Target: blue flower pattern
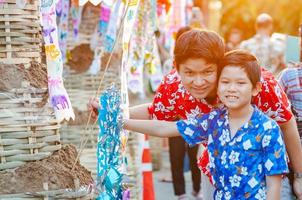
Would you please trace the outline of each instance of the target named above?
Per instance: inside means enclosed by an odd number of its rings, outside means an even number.
[[[213,182],[216,188],[214,195],[214,200],[234,200],[249,199],[266,200],[266,189],[265,176],[287,173],[288,170],[285,147],[280,129],[276,122],[269,118],[255,107],[251,119],[242,126],[232,138],[230,132],[227,109],[225,107],[213,111],[195,120],[182,120],[177,122],[177,127],[180,133],[190,146],[207,141],[210,161],[209,165]]]

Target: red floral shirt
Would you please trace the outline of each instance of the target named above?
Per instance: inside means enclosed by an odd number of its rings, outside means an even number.
[[[154,119],[172,121],[194,117],[205,113],[209,113],[214,107],[206,102],[204,99],[199,100],[194,98],[182,85],[180,77],[174,68],[170,73],[166,75],[157,90],[152,104],[149,108],[149,113]],[[262,88],[258,95],[252,99],[252,104],[255,104],[260,110],[280,124],[289,121],[292,116],[290,109],[290,105],[287,97],[272,74],[264,69],[262,69],[262,79],[261,77]],[[199,166],[204,173],[210,175],[207,169],[208,159],[207,151],[205,151],[199,160]]]

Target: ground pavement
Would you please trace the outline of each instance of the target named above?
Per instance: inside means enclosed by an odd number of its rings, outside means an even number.
[[[174,195],[173,186],[171,182],[165,182],[159,181],[164,177],[171,177],[170,167],[169,154],[167,150],[163,150],[162,153],[162,165],[161,170],[153,172],[153,179],[155,191],[156,200],[177,200],[177,197]],[[191,176],[190,172],[186,172],[185,174],[185,178],[186,190],[187,194],[190,195],[192,191],[192,187]],[[194,200],[194,199],[191,195],[191,199]]]

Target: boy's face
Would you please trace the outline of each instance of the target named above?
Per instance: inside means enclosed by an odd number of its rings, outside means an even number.
[[[200,58],[190,58],[183,63],[179,65],[179,69],[178,72],[181,78],[182,83],[186,89],[187,90],[189,91],[192,96],[198,99],[202,99],[215,97],[216,95],[217,81],[217,66],[218,65],[210,63],[212,64],[207,63],[204,59]]]
[[[233,109],[237,110],[250,105],[252,96],[253,96],[257,95],[258,91],[256,87],[253,87],[252,82],[251,82],[243,68],[236,66],[225,66],[223,69],[219,78],[218,87],[218,95],[223,104],[227,106],[229,109]]]

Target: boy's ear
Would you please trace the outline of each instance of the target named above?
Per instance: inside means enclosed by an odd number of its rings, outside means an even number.
[[[261,82],[257,82],[255,87],[253,88],[252,95],[255,96],[260,92],[261,92],[262,86]]]

